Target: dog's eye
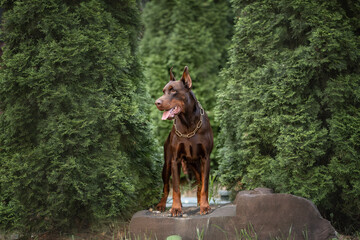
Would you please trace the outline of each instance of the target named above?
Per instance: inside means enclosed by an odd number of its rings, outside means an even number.
[[[173,94],[177,93],[176,92],[176,90],[172,89],[169,91]]]

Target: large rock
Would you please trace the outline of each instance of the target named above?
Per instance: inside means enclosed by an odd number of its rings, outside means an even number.
[[[335,231],[328,220],[322,218],[315,205],[310,201],[304,198],[288,194],[273,194],[270,189],[259,188],[252,191],[245,191],[239,192],[235,200],[237,221],[241,223],[251,223],[255,231],[258,235],[260,239],[269,239],[269,236],[278,236],[285,239],[288,237],[291,231],[291,239],[314,239],[314,240],[329,239],[335,238]]]
[[[133,217],[130,224],[130,232],[136,237],[151,239],[165,239],[169,236],[173,235],[177,235],[181,236],[183,240],[198,239],[198,235],[203,235],[205,240],[212,239],[239,239],[247,234],[260,239],[274,239],[279,236],[282,239],[287,239],[290,235],[292,239],[327,240],[335,237],[335,230],[328,221],[322,218],[314,204],[308,200],[288,194],[273,194],[270,189],[259,188],[252,191],[243,191],[238,194],[233,204],[222,206],[212,206],[213,209],[210,214],[201,216],[199,214],[199,208],[184,208],[184,217],[169,217],[167,213],[150,212],[146,210],[136,213]]]

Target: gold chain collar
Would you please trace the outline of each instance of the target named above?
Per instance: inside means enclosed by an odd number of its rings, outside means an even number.
[[[197,124],[195,129],[191,132],[187,134],[183,134],[179,131],[178,130],[176,124],[176,119],[175,117],[174,122],[175,132],[178,137],[182,137],[189,138],[193,137],[196,133],[201,127],[203,122],[202,121],[202,117],[204,114],[204,110],[201,105],[199,101],[197,101],[198,105],[200,108],[200,114],[201,114],[199,122]]]

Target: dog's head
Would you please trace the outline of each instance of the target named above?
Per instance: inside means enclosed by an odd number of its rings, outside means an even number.
[[[180,80],[176,81],[174,76],[172,72],[172,67],[170,70],[170,80],[163,89],[163,95],[155,101],[156,106],[160,111],[164,111],[162,118],[162,120],[169,120],[174,119],[174,117],[182,112],[185,112],[186,101],[188,100],[188,96],[192,86],[192,81],[189,74],[187,65],[184,69],[183,74]]]

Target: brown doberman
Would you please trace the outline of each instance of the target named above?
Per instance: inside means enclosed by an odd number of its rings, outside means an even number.
[[[197,202],[200,207],[200,214],[207,214],[210,210],[208,199],[208,188],[210,165],[210,156],[213,146],[213,134],[208,117],[201,105],[197,100],[192,90],[192,81],[189,74],[187,65],[180,80],[176,81],[171,68],[170,71],[170,80],[163,89],[163,95],[154,102],[160,111],[164,111],[162,120],[175,120],[172,129],[164,145],[164,163],[162,175],[164,186],[163,191],[163,195],[160,202],[157,206],[157,210],[164,211],[166,206],[166,201],[169,194],[169,183],[170,177],[172,174],[173,196],[173,203],[170,211],[172,216],[182,216],[182,207],[180,193],[180,175],[181,165],[185,174],[189,169],[195,176],[198,184],[197,193]]]

